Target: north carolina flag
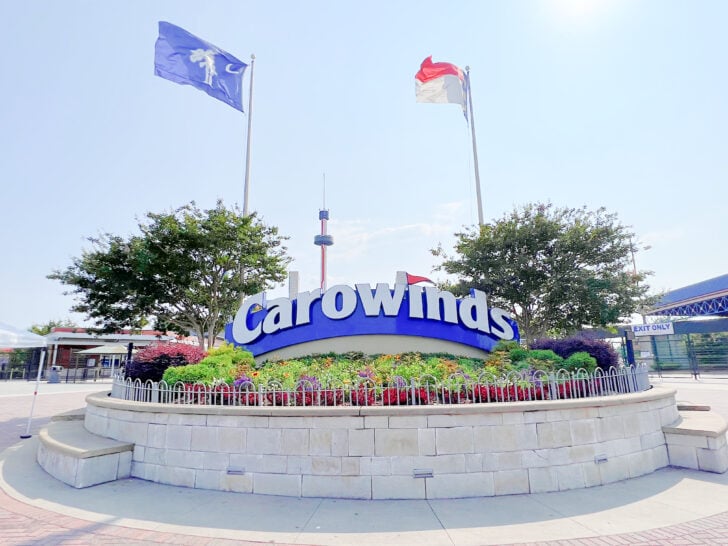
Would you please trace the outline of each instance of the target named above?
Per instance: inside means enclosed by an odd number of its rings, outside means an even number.
[[[433,63],[431,55],[423,61],[419,70],[415,76],[416,90],[416,101],[423,103],[451,103],[460,104],[465,112],[466,102],[466,78],[462,70],[453,64],[442,62]]]

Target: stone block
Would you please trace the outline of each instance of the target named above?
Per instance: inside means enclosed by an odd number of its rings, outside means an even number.
[[[545,468],[529,468],[528,471],[530,493],[541,493],[557,491],[559,490],[557,477],[555,468],[550,467]]]
[[[191,439],[190,441],[192,449],[203,451],[220,452],[219,433],[220,427],[199,426],[201,427],[191,427]],[[152,425],[150,425],[150,431],[151,429]]]
[[[669,406],[664,407],[659,410],[659,418],[661,426],[665,426],[675,422],[679,419],[679,414],[676,403]]]
[[[466,474],[446,474],[436,475],[432,478],[427,478],[426,491],[426,497],[429,499],[440,499],[470,497],[483,497],[496,495],[494,481],[494,473],[488,472],[478,472]]]
[[[611,458],[605,462],[598,465],[601,477],[601,483],[604,484],[611,483],[624,480],[629,478],[629,464],[626,455]]]
[[[108,419],[104,416],[96,414],[87,412],[84,421],[84,425],[87,430],[92,433],[97,434],[101,436],[108,436],[107,432],[108,424]]]
[[[475,426],[473,429],[473,446],[474,452],[481,453],[486,453],[499,450],[498,446],[494,446],[494,430],[495,426]]]
[[[601,473],[598,465],[593,461],[587,462],[580,464],[581,468],[584,479],[585,487],[592,487],[602,485],[601,477]]]
[[[147,449],[143,446],[135,445],[133,451],[133,460],[140,461],[144,461],[145,455],[145,449]]]
[[[282,454],[282,429],[253,428],[247,430],[247,452],[251,454]]]
[[[302,417],[279,417],[271,418],[269,428],[300,429],[309,429],[314,427],[315,418],[308,416]]]
[[[247,431],[244,429],[239,429],[220,427],[218,429],[218,448],[220,452],[229,453],[241,453],[245,452],[247,447],[246,442],[246,435]]]
[[[311,497],[346,498],[355,499],[372,499],[372,478],[368,476],[321,476],[305,475],[302,480],[302,497]]]
[[[452,454],[450,455],[424,456],[401,456],[391,457],[391,473],[395,475],[411,475],[414,469],[432,469],[435,475],[444,474],[448,474],[465,473],[465,454]]]
[[[639,431],[641,435],[652,433],[657,431],[661,431],[660,414],[656,411],[643,411],[637,414],[639,425]]]
[[[223,453],[217,453],[205,452],[203,458],[203,469],[210,470],[227,470],[230,465],[230,455]]]
[[[76,465],[76,473],[74,481],[70,484],[77,488],[82,488],[107,482],[116,480],[118,478],[119,458],[120,453],[114,453],[108,455],[79,459]]]
[[[388,428],[389,416],[368,416],[364,416],[364,428],[371,429]],[[360,427],[352,427],[355,428],[362,428]]]
[[[143,462],[154,464],[162,465],[167,464],[166,456],[167,450],[162,448],[155,448],[149,447],[145,449]]]
[[[158,482],[158,471],[161,465],[133,461],[131,467],[131,476],[137,478],[154,482]]]
[[[453,415],[454,419],[454,424],[449,426],[489,427],[503,424],[503,414],[495,412],[497,413],[478,413]],[[434,416],[428,416],[428,426],[432,427],[432,421],[429,420]]]
[[[364,428],[364,417],[356,416],[328,417],[324,416],[317,416],[315,420],[313,420],[313,426],[318,429],[328,428],[337,429],[355,429]]]
[[[276,495],[301,497],[301,476],[296,475],[278,474],[255,473],[253,476],[252,492],[258,494]]]
[[[723,448],[727,443],[726,438],[726,434],[723,434],[716,437],[708,437],[708,449],[715,450]]]
[[[607,441],[625,438],[624,422],[623,421],[622,416],[610,416],[606,417],[601,417],[596,420],[597,434],[599,441]]]
[[[260,454],[230,454],[229,468],[237,470],[243,469],[247,472],[254,473],[286,473],[288,465],[288,457],[280,455]]]
[[[573,445],[594,444],[597,440],[596,423],[594,419],[581,419],[570,422],[571,434]]]
[[[164,448],[166,444],[166,435],[167,429],[166,425],[156,424],[149,424],[147,431],[147,438],[140,444],[155,448]]]
[[[203,460],[204,462],[204,457],[203,452],[197,451],[176,450],[170,449],[166,451],[166,464],[170,466],[197,469],[203,469],[204,467]]]
[[[357,457],[341,457],[341,475],[346,476],[357,476],[361,475],[360,468],[360,459]]]
[[[571,445],[572,441],[571,434],[571,428],[568,422],[564,421],[551,422],[537,423],[536,426],[539,448],[557,448]]]
[[[265,416],[244,416],[222,415],[207,415],[207,426],[216,427],[251,428],[269,428],[269,417]]]
[[[241,493],[253,493],[253,476],[249,474],[239,475],[232,475],[224,473],[220,478],[220,486],[223,491],[227,491]]]
[[[523,469],[521,470],[504,470],[493,473],[494,487],[494,495],[522,494],[529,493],[529,475],[527,470]]]
[[[598,444],[587,444],[585,445],[578,445],[567,448],[569,464],[573,464],[590,461],[593,461],[597,452]]]
[[[360,471],[362,475],[392,475],[392,461],[390,457],[360,457]]]
[[[701,435],[677,434],[666,432],[665,435],[665,441],[670,446],[674,445],[687,446],[698,448],[708,448],[708,440],[707,436]]]
[[[488,471],[513,470],[527,467],[523,462],[523,452],[515,451],[510,452],[492,453],[484,453],[483,470]]]
[[[502,414],[502,425],[520,425],[525,423],[525,417],[523,412],[506,412]]]
[[[549,450],[545,449],[543,450],[530,450],[521,452],[522,464],[524,468],[539,468],[551,466],[552,464],[549,458]]]
[[[193,427],[180,425],[165,425],[167,429],[165,443],[164,447],[168,449],[190,450],[191,446],[191,435]]]
[[[629,468],[629,473],[630,477],[638,477],[653,472],[655,469],[653,465],[653,457],[649,451],[641,451],[627,455],[627,459]]]
[[[331,455],[332,429],[311,429],[309,435],[309,453],[312,455]]]
[[[456,427],[452,428],[436,429],[436,450],[437,454],[451,454],[472,453],[474,449],[473,427]]]
[[[372,498],[380,500],[397,499],[425,499],[425,478],[414,478],[411,476],[371,476]]]
[[[649,450],[651,454],[653,463],[653,467],[656,469],[663,468],[670,465],[669,458],[667,450],[667,446],[663,444],[664,445],[657,446]]]
[[[287,458],[286,474],[312,474],[312,457],[308,456],[288,456]]]
[[[106,436],[119,441],[145,445],[148,437],[148,424],[144,423],[138,423],[130,421],[114,420],[109,420]]]
[[[728,450],[725,446],[722,448],[717,450],[697,448],[696,453],[697,457],[698,469],[704,471],[719,473],[725,473],[728,469]]]
[[[207,416],[205,415],[186,414],[176,413],[168,413],[168,425],[195,426],[207,426]]]
[[[158,469],[157,475],[159,483],[192,488],[194,487],[195,479],[195,469],[166,466],[159,466]]]
[[[311,474],[316,475],[341,475],[341,457],[313,456],[311,459]]]
[[[562,491],[581,488],[585,488],[585,480],[582,469],[581,464],[572,464],[555,467],[558,482],[559,490]]]
[[[665,436],[661,430],[659,430],[641,436],[640,439],[641,450],[648,450],[661,445],[665,445]]]
[[[353,456],[374,456],[374,429],[353,429],[348,431],[348,455]]]
[[[225,472],[218,470],[197,470],[195,474],[195,488],[202,489],[218,490],[222,489],[221,479]]]
[[[420,455],[434,455],[437,453],[436,444],[436,429],[418,429],[418,449]]]
[[[375,429],[375,455],[380,456],[418,455],[418,433],[417,429]]]
[[[465,454],[465,472],[479,472],[485,470],[484,465],[485,455],[478,453],[471,454]]]
[[[493,431],[493,446],[489,451],[518,451],[532,449],[536,449],[538,445],[537,424],[522,424],[520,425],[504,425],[492,427]]]
[[[389,429],[410,428],[427,428],[428,424],[428,417],[424,415],[398,416],[389,416]]]
[[[302,428],[291,428],[289,429],[282,429],[282,454],[287,455],[307,455],[310,453],[309,449],[309,430]]]
[[[524,414],[524,423],[530,424],[531,423],[542,423],[547,422],[548,411],[525,411]]]

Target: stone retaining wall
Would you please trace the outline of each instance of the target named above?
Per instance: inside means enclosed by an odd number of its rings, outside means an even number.
[[[84,426],[92,433],[134,444],[132,476],[161,483],[198,488],[290,496],[372,499],[430,499],[546,492],[594,486],[643,475],[669,464],[662,426],[675,422],[678,416],[674,390],[657,387],[645,392],[579,400],[541,401],[511,403],[386,407],[258,407],[190,406],[123,401],[100,394],[89,395]]]

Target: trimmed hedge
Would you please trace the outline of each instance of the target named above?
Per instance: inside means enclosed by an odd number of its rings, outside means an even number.
[[[550,350],[565,359],[567,359],[576,353],[583,352],[587,353],[596,360],[596,364],[604,371],[608,371],[610,367],[618,367],[619,363],[618,355],[610,344],[601,340],[597,340],[579,336],[560,339],[545,339],[537,340],[532,344],[531,349]]]

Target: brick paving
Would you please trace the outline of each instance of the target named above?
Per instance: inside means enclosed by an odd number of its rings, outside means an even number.
[[[271,542],[250,541],[242,539],[224,539],[140,529],[106,523],[92,522],[41,509],[16,500],[0,489],[0,544],[9,546],[54,545],[79,546],[172,544],[216,546],[270,544]],[[716,515],[676,525],[639,532],[605,536],[521,544],[558,546],[663,545],[728,545],[728,511]],[[0,395],[0,451],[20,441],[19,435],[25,431],[32,394]],[[85,406],[85,396],[91,391],[69,393],[61,392],[38,394],[31,431],[34,435],[53,415]]]

